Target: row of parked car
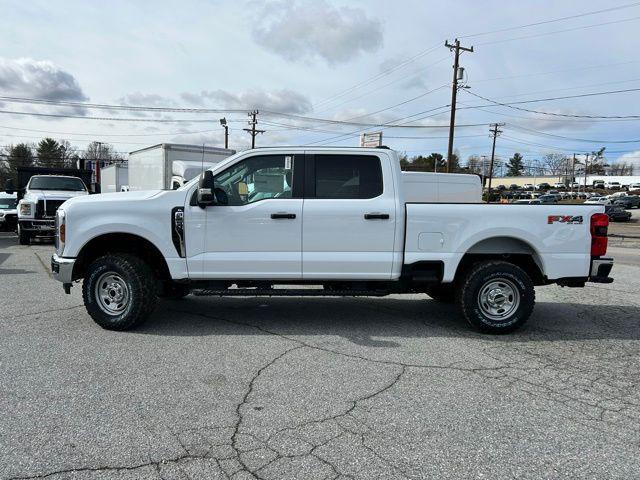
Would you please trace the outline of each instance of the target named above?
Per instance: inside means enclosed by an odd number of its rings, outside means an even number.
[[[561,182],[557,182],[552,185],[546,182],[542,182],[537,184],[532,184],[528,183],[521,186],[516,184],[506,185],[496,185],[496,191],[515,191],[519,190],[532,191],[544,191],[553,189],[558,190],[570,190],[582,188],[585,186],[577,182],[571,182],[565,183]],[[586,188],[627,191],[640,190],[640,183],[633,183],[628,185],[624,185],[617,181],[606,182],[603,180],[595,180]]]
[[[589,193],[566,195],[567,192],[558,192],[550,191],[546,194],[541,195],[531,194],[527,194],[530,198],[515,199],[510,203],[521,204],[539,205],[546,204],[556,204],[563,200],[569,199],[584,198],[584,204],[599,204],[605,206],[605,212],[609,217],[610,221],[629,221],[632,215],[628,210],[635,208],[640,208],[640,195],[630,195],[625,192],[616,193],[611,195],[605,196]]]

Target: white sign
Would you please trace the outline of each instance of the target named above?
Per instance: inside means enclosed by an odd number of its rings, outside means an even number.
[[[382,146],[382,132],[373,132],[371,133],[364,133],[360,135],[360,147],[377,147]]]

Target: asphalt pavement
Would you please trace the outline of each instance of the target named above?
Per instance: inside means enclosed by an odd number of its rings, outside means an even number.
[[[437,303],[422,295],[375,298],[195,298],[159,302],[155,314],[143,327],[131,332],[108,332],[95,325],[84,310],[78,285],[67,296],[48,273],[52,245],[18,246],[15,236],[0,233],[0,479],[174,479],[259,478],[263,479],[582,478],[639,478],[640,465],[640,267],[637,248],[621,250],[628,258],[614,267],[615,283],[574,289],[551,286],[537,288],[537,305],[528,326],[514,334],[496,337],[471,333],[454,307]]]

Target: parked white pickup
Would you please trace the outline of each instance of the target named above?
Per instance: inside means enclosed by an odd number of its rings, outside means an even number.
[[[176,191],[150,191],[97,195],[69,200],[58,210],[56,254],[52,258],[52,271],[68,293],[73,282],[82,279],[84,302],[92,318],[104,328],[123,330],[139,324],[153,310],[158,296],[179,297],[192,292],[202,295],[317,295],[340,296],[425,292],[435,299],[457,302],[469,324],[484,332],[509,332],[526,322],[534,306],[534,286],[552,283],[573,287],[584,286],[587,281],[608,282],[613,260],[606,257],[608,219],[602,205],[525,205],[480,203],[480,185],[478,176],[464,175],[403,173],[396,152],[387,149],[305,148],[251,149],[230,157]]]
[[[23,198],[18,202],[18,229],[19,241],[21,245],[28,245],[32,237],[39,235],[54,235],[54,224],[55,212],[66,200],[80,196],[88,196],[89,192],[81,179],[73,176],[51,175],[33,175],[25,187]]]

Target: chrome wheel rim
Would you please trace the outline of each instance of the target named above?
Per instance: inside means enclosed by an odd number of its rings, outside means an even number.
[[[501,321],[509,319],[518,309],[520,302],[520,293],[514,283],[506,279],[488,280],[480,289],[478,299],[478,305],[483,314],[490,319],[496,321]]]
[[[101,275],[95,287],[95,295],[98,304],[102,311],[109,315],[120,315],[127,307],[130,300],[130,295],[129,288],[126,283],[120,275],[114,272],[107,272]]]

